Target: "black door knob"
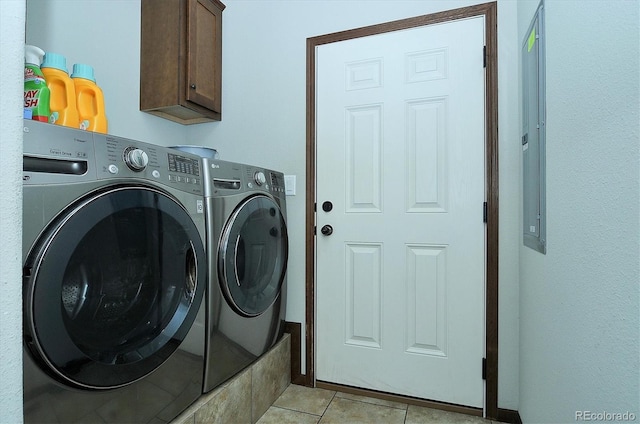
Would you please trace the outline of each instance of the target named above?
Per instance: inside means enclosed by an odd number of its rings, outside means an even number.
[[[324,203],[323,201],[322,207],[323,211],[328,212],[329,212],[332,210],[333,206],[331,202],[329,201],[325,201]]]
[[[324,225],[321,229],[321,233],[326,236],[328,236],[332,234],[333,233],[333,229],[331,225]]]

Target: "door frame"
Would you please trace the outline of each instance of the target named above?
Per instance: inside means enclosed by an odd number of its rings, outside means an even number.
[[[486,62],[485,85],[486,176],[485,186],[487,207],[486,214],[486,264],[485,289],[486,297],[485,314],[486,360],[484,373],[486,382],[485,407],[487,418],[498,418],[498,214],[498,149],[497,8],[497,1],[359,28],[313,37],[307,39],[306,77],[306,170],[305,281],[306,310],[305,314],[306,366],[305,386],[315,386],[315,308],[316,304],[315,291],[315,251],[316,177],[316,95],[315,91],[316,73],[316,46],[400,30],[440,23],[461,19],[481,16],[485,18]]]

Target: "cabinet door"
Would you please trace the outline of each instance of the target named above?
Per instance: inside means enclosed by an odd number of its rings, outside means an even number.
[[[222,11],[224,7],[220,2],[209,0],[189,0],[188,12],[187,16],[188,22],[187,66],[186,95],[187,100],[218,113],[221,111],[221,80],[222,16]]]

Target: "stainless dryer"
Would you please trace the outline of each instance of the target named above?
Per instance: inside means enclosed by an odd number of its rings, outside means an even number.
[[[203,207],[203,186],[200,157],[137,141],[24,120],[23,231],[24,345],[24,423],[129,423],[170,422],[202,394],[205,338],[204,296],[206,289],[205,225]]]
[[[204,392],[211,390],[252,363],[274,345],[283,334],[286,302],[286,271],[288,256],[288,243],[284,181],[283,173],[248,165],[203,158],[203,173],[205,181],[205,205],[207,229],[207,249],[209,257],[209,273],[207,351]]]

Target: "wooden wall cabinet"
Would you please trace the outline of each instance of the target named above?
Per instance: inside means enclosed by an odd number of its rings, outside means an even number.
[[[225,5],[218,0],[141,0],[141,43],[140,66],[140,110],[183,124],[191,124],[221,120],[222,15]]]

